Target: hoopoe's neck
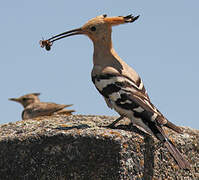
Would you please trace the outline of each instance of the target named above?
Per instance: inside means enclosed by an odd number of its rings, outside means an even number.
[[[111,40],[105,43],[102,41],[98,42],[100,41],[93,42],[94,44],[94,49],[93,60],[94,66],[92,71],[92,75],[94,75],[107,72],[116,74],[118,73],[130,78],[131,79],[135,82],[140,81],[140,78],[136,71],[125,63],[119,56],[114,49],[112,45],[112,41]]]
[[[121,60],[121,59],[114,49],[112,45],[112,41],[111,41],[107,43],[101,42],[94,42],[94,47],[93,60],[93,64],[96,65],[100,65],[102,66],[115,64],[116,63],[115,61]]]
[[[100,37],[97,39],[93,40],[94,50],[93,57],[93,61],[94,65],[98,65],[102,64],[103,65],[104,63],[108,63],[107,60],[108,58],[109,60],[112,55],[112,53],[111,53],[113,48],[112,46],[111,31],[108,33],[104,34]]]
[[[109,54],[110,54],[112,47],[112,41],[106,42],[108,41],[96,41],[98,42],[93,42],[94,46],[94,57],[96,57],[103,56],[103,57]]]

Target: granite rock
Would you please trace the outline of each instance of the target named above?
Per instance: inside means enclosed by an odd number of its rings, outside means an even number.
[[[27,180],[31,179],[52,180],[68,180],[72,179],[77,180],[112,180],[129,179],[136,180],[147,179],[160,180],[167,179],[186,180],[199,179],[199,130],[192,129],[187,127],[183,127],[184,133],[178,134],[166,129],[169,136],[181,152],[186,155],[191,165],[191,169],[186,171],[179,168],[165,147],[153,137],[149,136],[143,135],[136,129],[129,124],[129,120],[125,119],[114,129],[103,127],[109,124],[117,118],[108,116],[81,115],[63,116],[56,115],[54,116],[37,118],[24,121],[20,121],[13,123],[4,124],[0,126],[0,179],[4,180],[9,179],[20,179]]]

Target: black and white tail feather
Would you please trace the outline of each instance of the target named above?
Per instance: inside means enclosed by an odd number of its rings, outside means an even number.
[[[157,110],[155,106],[151,103],[143,84],[139,78],[138,82],[135,82],[129,78],[124,76],[120,74],[103,74],[101,75],[92,76],[92,80],[98,90],[104,97],[108,106],[115,109],[121,116],[125,116],[132,120],[132,124],[133,123],[139,126],[146,132],[154,136],[162,142],[163,142],[179,166],[181,168],[189,170],[190,166],[188,162],[182,155],[179,151],[169,139],[163,131],[162,126],[166,126],[166,127],[171,129],[178,133],[182,133],[182,130],[180,128],[169,121]]]

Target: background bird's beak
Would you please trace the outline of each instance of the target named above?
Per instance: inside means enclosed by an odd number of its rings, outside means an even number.
[[[83,34],[83,32],[81,28],[76,28],[78,29],[75,29],[68,31],[65,32],[54,36],[49,39],[47,40],[52,43],[53,42],[63,38],[75,35],[82,34]]]
[[[21,101],[17,98],[9,98],[9,100],[17,102],[19,102]]]
[[[129,15],[127,16],[122,16],[112,17],[108,17],[104,18],[104,21],[112,25],[117,25],[127,23],[131,23],[138,19],[139,18],[139,14],[138,16]]]

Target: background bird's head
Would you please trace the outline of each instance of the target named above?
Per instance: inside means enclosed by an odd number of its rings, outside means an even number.
[[[40,100],[38,96],[41,94],[39,93],[30,93],[32,94],[27,94],[22,96],[18,98],[10,98],[9,100],[17,102],[21,104],[24,108],[33,103],[40,102]]]

